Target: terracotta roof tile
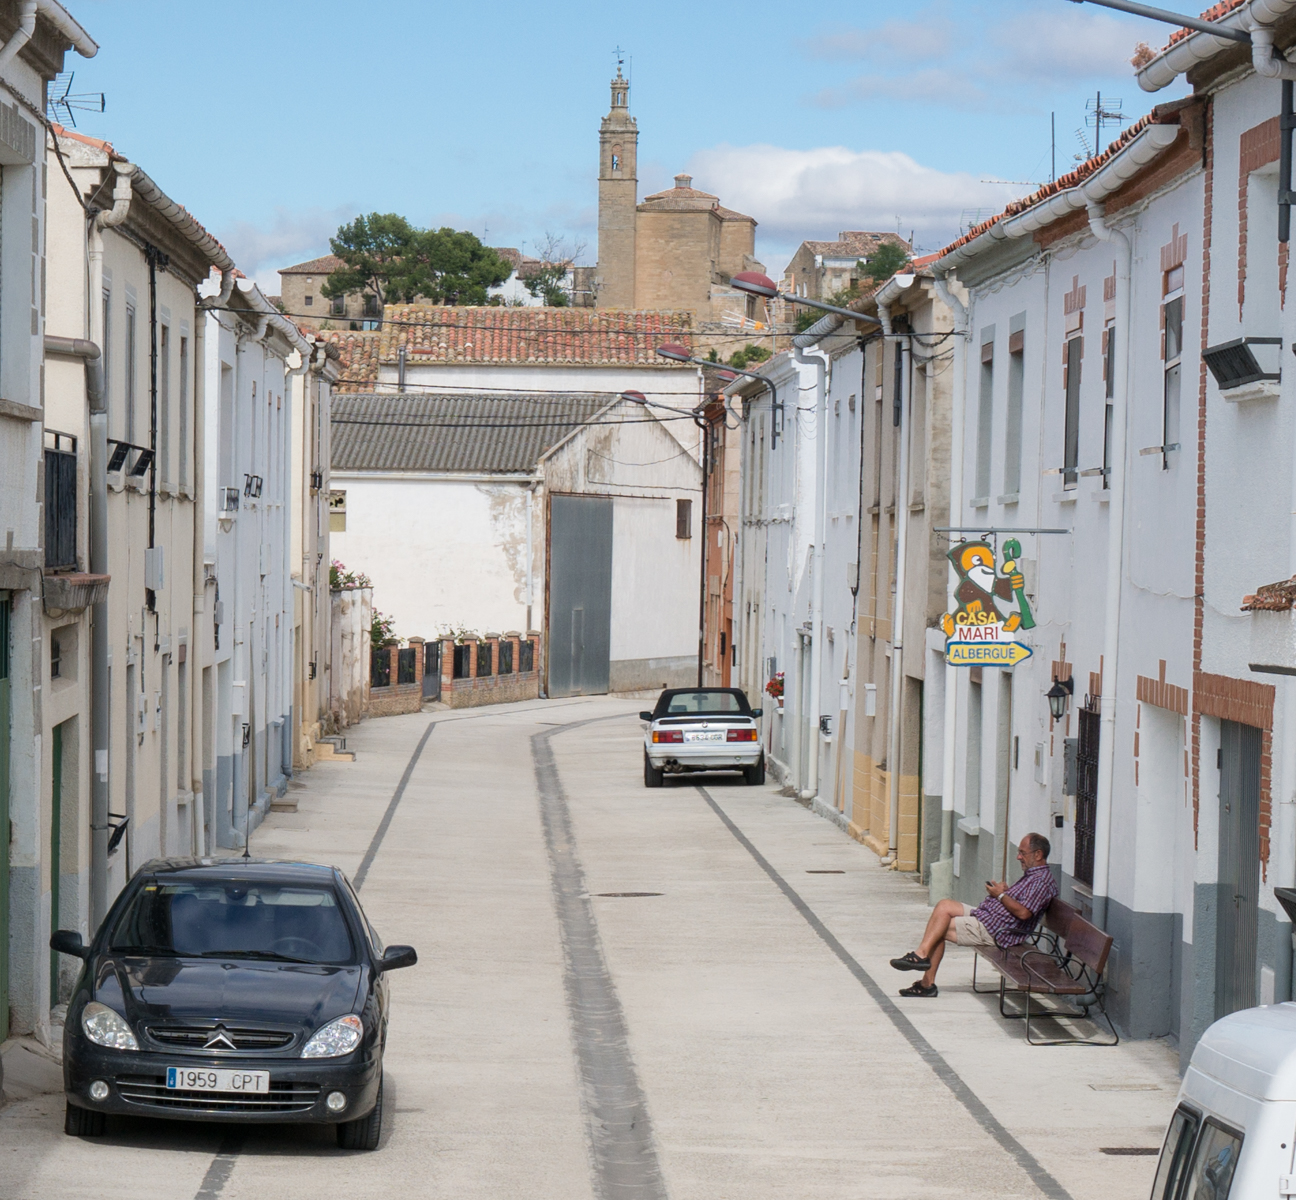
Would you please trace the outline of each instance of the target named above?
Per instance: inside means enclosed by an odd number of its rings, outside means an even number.
[[[358,392],[371,391],[378,380],[378,356],[380,331],[313,330],[309,332],[337,350],[340,372],[338,381],[334,386],[334,392]]]
[[[279,274],[294,274],[325,275],[344,266],[343,260],[331,254],[278,270]]]
[[[562,363],[597,365],[664,365],[655,350],[663,341],[692,345],[692,313],[666,311],[535,307],[397,306],[387,306],[378,357],[384,363],[396,362],[399,347],[406,346],[408,363],[491,363],[495,364]]]
[[[1261,586],[1255,594],[1244,597],[1241,607],[1243,611],[1291,611],[1296,604],[1296,575],[1289,579]]]
[[[1124,130],[1102,153],[1083,162],[1072,171],[1045,185],[1029,195],[1006,206],[1002,212],[973,227],[966,233],[940,250],[935,257],[940,258],[976,239],[1000,221],[1024,212],[1057,194],[1075,188],[1106,164],[1139,134],[1152,124],[1163,123],[1160,118],[1164,111],[1173,108],[1169,105],[1157,107]]]
[[[1200,14],[1202,20],[1213,22],[1223,18],[1243,5],[1247,0],[1221,0]],[[1166,45],[1167,49],[1197,31],[1186,28],[1179,28],[1172,33]]]

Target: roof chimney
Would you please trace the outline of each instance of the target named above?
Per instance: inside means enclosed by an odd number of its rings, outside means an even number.
[[[690,189],[692,185],[692,177],[687,174],[677,174],[674,178],[676,188]]]

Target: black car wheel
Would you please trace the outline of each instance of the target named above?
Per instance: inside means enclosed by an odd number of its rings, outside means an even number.
[[[103,1112],[90,1110],[78,1107],[69,1102],[66,1106],[65,1117],[65,1135],[80,1137],[101,1137],[105,1131],[105,1116]]]
[[[373,1151],[378,1148],[382,1128],[383,1084],[381,1078],[374,1107],[368,1115],[353,1121],[342,1122],[337,1125],[337,1141],[341,1149]]]
[[[663,786],[663,782],[664,774],[662,770],[654,767],[653,766],[645,751],[644,758],[644,786],[651,788],[658,788]]]
[[[764,785],[766,773],[763,755],[759,762],[743,769],[743,773],[745,781],[747,785]]]

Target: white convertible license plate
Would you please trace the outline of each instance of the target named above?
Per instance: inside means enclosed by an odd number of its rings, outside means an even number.
[[[222,1092],[268,1093],[270,1085],[270,1074],[266,1071],[244,1071],[225,1069],[212,1069],[167,1067],[166,1088],[171,1089]]]
[[[724,742],[725,738],[725,731],[701,731],[699,732],[684,732],[684,742]]]

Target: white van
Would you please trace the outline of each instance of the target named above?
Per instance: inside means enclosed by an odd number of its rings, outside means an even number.
[[[1296,1141],[1296,1002],[1243,1010],[1213,1023],[1197,1045],[1179,1092],[1178,1105],[1169,1126],[1152,1193],[1152,1200],[1278,1200],[1296,1195],[1296,1163],[1292,1157]]]

